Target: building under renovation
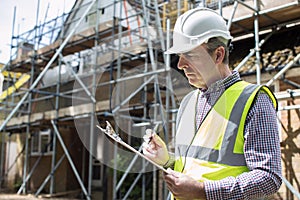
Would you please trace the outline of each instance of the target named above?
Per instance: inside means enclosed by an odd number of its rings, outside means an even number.
[[[300,98],[300,2],[296,0],[202,0],[198,1],[186,0],[163,1],[159,0],[77,0],[71,11],[53,19],[37,25],[31,30],[11,37],[11,59],[0,68],[5,78],[2,94],[0,98],[1,120],[0,125],[0,189],[20,194],[32,194],[36,196],[70,196],[81,199],[168,199],[169,193],[163,181],[161,172],[140,157],[118,145],[104,135],[96,126],[106,126],[106,121],[110,122],[123,140],[137,150],[141,150],[142,138],[147,128],[153,128],[166,142],[171,151],[173,145],[172,140],[176,131],[176,115],[181,100],[192,88],[177,67],[178,56],[174,55],[167,55],[163,52],[170,46],[172,39],[172,31],[176,18],[185,11],[200,6],[216,9],[227,21],[228,27],[233,37],[233,51],[230,57],[230,67],[240,72],[242,79],[254,83],[265,84],[273,90],[279,102],[278,121],[280,129],[283,173],[283,184],[273,199],[300,199]]]

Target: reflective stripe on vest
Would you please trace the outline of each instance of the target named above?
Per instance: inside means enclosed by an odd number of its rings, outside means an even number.
[[[274,106],[277,107],[277,103],[275,98],[271,91],[266,87],[251,84],[240,80],[228,88],[220,97],[204,119],[197,132],[195,128],[195,118],[198,95],[196,93],[190,98],[179,122],[178,130],[176,136],[176,154],[177,159],[175,163],[175,171],[182,171],[185,166],[184,173],[197,178],[196,179],[201,180],[204,178],[216,180],[229,176],[235,176],[245,171],[248,171],[243,153],[244,141],[244,128],[246,117],[257,94],[260,89],[268,94],[274,103]]]

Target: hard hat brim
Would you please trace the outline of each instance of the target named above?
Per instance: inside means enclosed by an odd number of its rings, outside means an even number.
[[[170,48],[166,51],[165,50],[165,54],[176,54],[185,53],[190,51],[194,49],[198,46],[200,45],[198,44],[194,45],[188,44],[182,44],[180,45],[175,45]]]

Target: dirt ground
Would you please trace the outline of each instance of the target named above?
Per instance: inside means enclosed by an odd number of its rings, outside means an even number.
[[[0,194],[0,200],[77,200],[79,199],[63,198],[50,198],[40,197],[36,197],[33,195],[25,195],[9,194]]]

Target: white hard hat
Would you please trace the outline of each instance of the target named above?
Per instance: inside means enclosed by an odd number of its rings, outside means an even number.
[[[226,23],[222,16],[213,10],[202,7],[192,9],[186,12],[180,16],[176,21],[173,32],[173,46],[164,53],[168,54],[179,53],[184,53],[190,51],[200,45],[208,41],[208,39],[215,37],[221,38],[226,41],[231,40],[232,38],[229,31],[227,29]]]

